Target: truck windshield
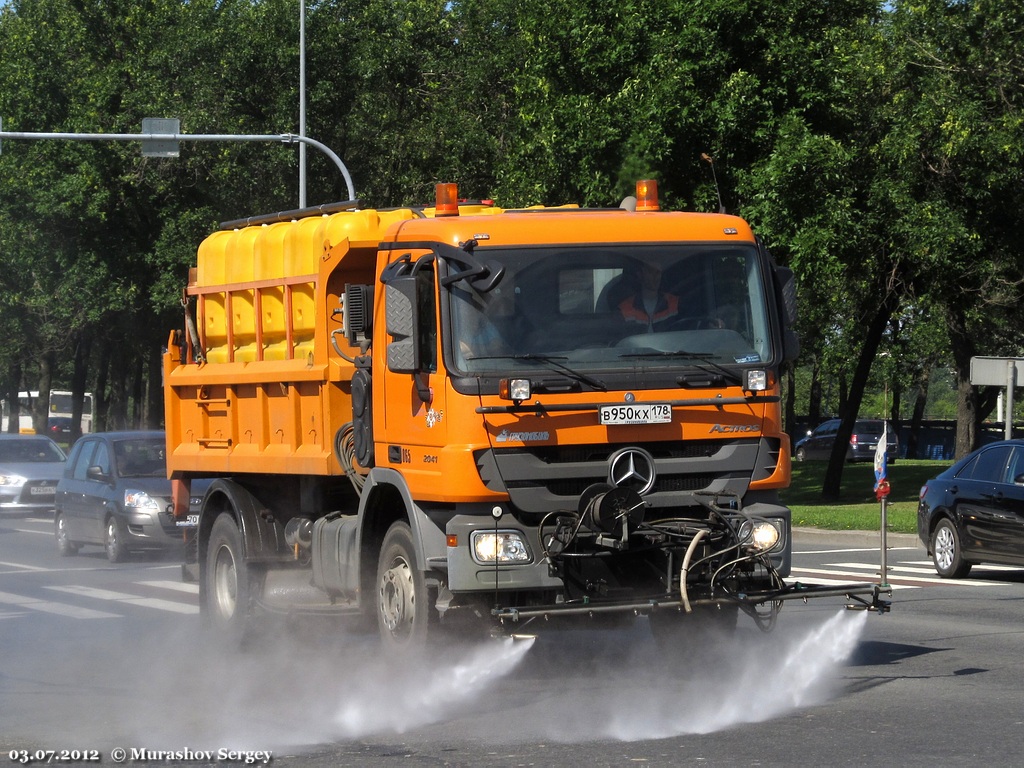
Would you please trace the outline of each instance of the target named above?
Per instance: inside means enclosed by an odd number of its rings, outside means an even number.
[[[468,374],[485,374],[500,371],[535,371],[545,360],[549,367],[577,371],[637,370],[649,366],[664,368],[666,364],[723,366],[767,363],[771,358],[771,337],[764,282],[757,250],[752,245],[678,245],[489,249],[486,257],[496,259],[506,268],[502,280],[488,293],[476,292],[465,280],[451,284],[450,318],[453,360],[459,370]]]

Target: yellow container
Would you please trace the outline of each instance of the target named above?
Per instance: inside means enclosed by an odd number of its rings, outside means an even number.
[[[227,362],[230,356],[227,341],[227,319],[226,296],[223,292],[202,295],[199,299],[201,305],[202,339],[206,357],[209,362]],[[201,243],[198,251],[196,276],[198,286],[215,286],[224,284],[226,271],[228,244],[235,233],[231,231],[219,231],[212,234]]]
[[[262,359],[279,360],[288,358],[286,329],[287,325],[285,314],[285,289],[282,280],[284,273],[284,241],[295,224],[290,222],[278,222],[262,228],[255,241],[254,278],[257,283],[256,292],[262,324]]]
[[[254,361],[257,357],[255,314],[255,295],[252,287],[229,290],[231,323],[233,339],[233,360],[244,362]],[[263,227],[254,227],[238,230],[228,243],[225,277],[227,284],[252,283],[254,274],[254,260],[255,242],[262,232]]]

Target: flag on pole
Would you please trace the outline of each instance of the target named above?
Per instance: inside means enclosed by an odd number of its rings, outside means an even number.
[[[883,432],[877,445],[874,460],[874,472],[876,480],[874,490],[878,498],[889,494],[889,485],[887,481],[887,422],[883,422]]]

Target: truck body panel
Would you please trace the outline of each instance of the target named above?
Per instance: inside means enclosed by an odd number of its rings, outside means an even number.
[[[688,615],[692,599],[755,612],[741,595],[779,587],[790,565],[790,516],[776,494],[790,482],[789,440],[782,429],[778,369],[794,352],[786,271],[778,268],[742,218],[723,215],[564,208],[505,210],[486,204],[461,204],[457,215],[439,216],[441,208],[362,210],[355,204],[337,212],[237,222],[203,241],[185,293],[193,312],[169,340],[165,374],[169,472],[184,488],[195,478],[217,477],[198,515],[187,516],[187,491],[176,493],[176,511],[191,543],[188,568],[198,578],[205,613],[229,627],[249,621],[254,606],[294,607],[298,568],[321,596],[307,602],[369,610],[387,641],[419,641],[438,617],[458,616],[465,607],[506,625],[537,613],[576,614],[586,610],[648,612],[665,605]],[[237,543],[231,535],[226,516],[244,532]]]

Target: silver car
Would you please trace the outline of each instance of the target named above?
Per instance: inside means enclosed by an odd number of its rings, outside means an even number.
[[[10,434],[0,434],[0,513],[52,512],[55,505],[55,489],[65,467],[66,456],[62,449],[48,437],[40,435]]]

